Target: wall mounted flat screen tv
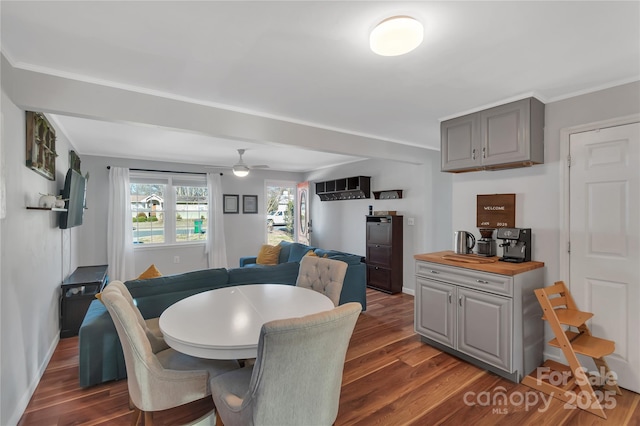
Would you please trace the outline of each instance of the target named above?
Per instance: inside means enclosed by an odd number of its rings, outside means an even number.
[[[82,224],[85,202],[85,192],[86,180],[82,175],[73,169],[69,169],[66,175],[64,187],[62,193],[62,198],[66,200],[65,203],[66,212],[62,212],[60,216],[60,228],[65,229],[81,225]]]

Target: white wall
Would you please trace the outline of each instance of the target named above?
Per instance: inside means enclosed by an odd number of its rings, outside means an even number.
[[[107,264],[107,205],[108,173],[107,166],[116,166],[146,169],[195,172],[210,172],[205,167],[177,163],[157,162],[82,155],[82,170],[90,172],[90,177],[87,188],[87,204],[89,208],[85,213],[83,225],[80,229],[82,240],[80,263],[84,265]],[[257,255],[261,244],[266,243],[265,180],[288,180],[297,182],[302,179],[301,174],[263,170],[253,170],[248,177],[238,178],[229,171],[225,171],[221,177],[223,193],[239,195],[242,203],[242,195],[258,195],[258,214],[243,214],[241,204],[239,214],[223,214],[229,267],[237,267],[241,256]],[[152,262],[165,275],[207,268],[207,262],[203,243],[185,245],[174,245],[162,247],[140,246],[135,247],[135,273],[140,275]],[[174,256],[180,256],[180,263],[174,263]]]
[[[62,230],[58,229],[58,212],[27,210],[25,206],[38,206],[39,193],[59,194],[63,186],[68,164],[69,150],[73,149],[61,133],[57,132],[56,150],[59,155],[56,161],[56,181],[50,181],[25,166],[25,112],[14,105],[2,88],[1,107],[3,119],[2,138],[6,184],[6,218],[1,220],[1,251],[0,262],[2,266],[0,277],[0,369],[1,373],[0,394],[0,425],[16,424],[33,393],[59,339],[59,304],[60,284],[78,265],[79,241],[77,228]]]
[[[398,215],[403,215],[403,255],[404,259],[403,278],[403,292],[413,294],[415,288],[414,267],[414,254],[447,249],[451,240],[449,236],[451,227],[450,210],[451,175],[440,173],[440,153],[433,151],[423,158],[424,164],[416,165],[384,160],[368,160],[318,171],[308,174],[307,178],[311,183],[311,202],[310,206],[312,225],[311,244],[319,248],[339,250],[366,256],[366,234],[365,217],[368,213],[368,206],[372,205],[374,210],[396,210]],[[321,201],[315,194],[314,182],[356,176],[371,176],[371,190],[403,189],[403,198],[395,200],[375,200],[371,193],[371,199],[355,200]],[[415,218],[415,225],[409,227],[407,218]]]

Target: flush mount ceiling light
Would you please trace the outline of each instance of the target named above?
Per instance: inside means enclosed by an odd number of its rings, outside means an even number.
[[[395,16],[386,19],[379,23],[372,31],[370,35],[370,47],[373,52],[382,56],[396,56],[408,53],[418,47],[423,41],[424,32],[422,24],[412,17],[406,16]]]

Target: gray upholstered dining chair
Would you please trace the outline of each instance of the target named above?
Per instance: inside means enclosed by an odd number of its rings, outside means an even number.
[[[301,259],[296,285],[300,287],[308,288],[324,294],[331,299],[335,306],[339,306],[339,301],[346,272],[348,265],[341,261],[313,256],[305,256]]]
[[[211,390],[217,413],[217,425],[236,426],[265,425],[332,425],[337,417],[345,356],[361,307],[359,303],[351,302],[331,310],[303,317],[271,321],[263,325],[260,333],[257,357],[254,365],[217,376],[211,379]]]
[[[130,399],[135,406],[133,422],[137,424],[143,416],[144,425],[152,424],[152,412],[176,407],[205,397],[210,394],[209,379],[223,373],[229,372],[240,367],[236,361],[228,361],[206,360],[185,355],[171,348],[154,350],[145,329],[146,325],[136,308],[122,291],[121,286],[115,280],[104,288],[101,298],[112,318],[123,348],[127,373],[127,381]]]
[[[108,286],[113,286],[118,288],[127,301],[131,306],[137,318],[141,325],[144,323],[143,329],[150,342],[153,351],[156,352],[169,348],[169,347],[164,340],[159,325],[159,317],[156,318],[144,319],[136,305],[132,296],[125,284],[120,281],[114,280],[109,283]]]

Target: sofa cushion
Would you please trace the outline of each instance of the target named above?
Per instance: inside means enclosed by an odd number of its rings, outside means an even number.
[[[279,245],[281,248],[279,255],[279,258],[278,263],[285,263],[289,261],[290,252],[292,247],[293,242],[286,241],[282,240],[284,241],[280,241]]]
[[[208,269],[177,274],[148,279],[126,281],[125,284],[128,288],[133,298],[137,298],[195,289],[214,287],[216,283],[226,283],[228,280],[228,273],[226,268],[217,268],[215,269]]]
[[[338,260],[345,262],[349,265],[356,265],[365,261],[362,256],[360,256],[333,250],[316,249],[315,252],[319,257],[326,257],[331,259]]]
[[[338,255],[328,256],[329,259],[337,260],[342,261],[348,264],[349,265],[357,265],[362,263],[363,259],[361,256],[354,255],[348,254],[341,254],[343,255]]]
[[[299,262],[289,262],[276,265],[258,265],[255,267],[229,269],[229,285],[269,283],[280,284],[289,284],[294,285],[297,278],[299,267]],[[265,269],[268,269],[269,273],[265,273]]]
[[[306,255],[309,250],[314,250],[314,247],[298,243],[292,243],[291,245],[290,254],[287,262],[298,262]]]
[[[329,250],[319,249],[319,248],[314,250],[315,254],[319,257],[327,257],[347,254],[342,252],[334,250]]]

